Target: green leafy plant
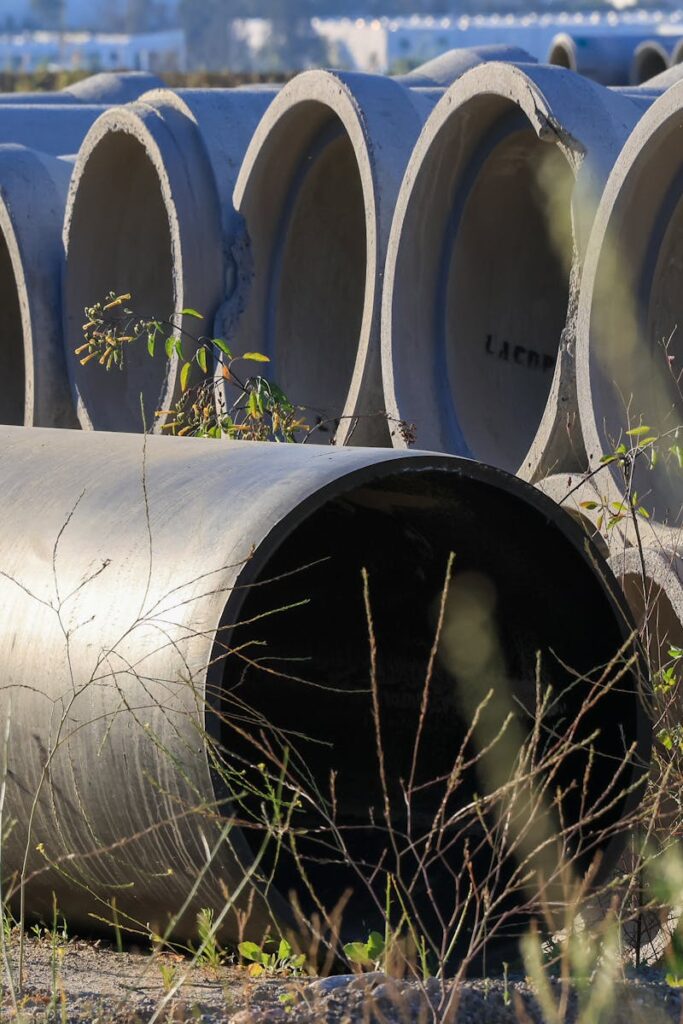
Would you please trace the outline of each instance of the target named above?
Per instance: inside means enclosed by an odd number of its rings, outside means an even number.
[[[161,428],[176,435],[254,440],[271,440],[291,443],[304,437],[311,431],[299,407],[295,406],[276,383],[261,374],[245,375],[237,370],[240,364],[268,364],[269,358],[258,351],[235,354],[224,339],[195,335],[172,321],[140,316],[128,304],[133,296],[129,293],[118,295],[111,292],[105,300],[85,308],[86,321],[83,325],[84,342],[74,350],[83,367],[94,361],[108,371],[125,368],[129,346],[145,341],[149,356],[153,358],[162,346],[167,360],[177,359],[180,364],[179,379],[181,395],[172,408],[156,410],[155,417],[166,419]],[[196,309],[186,308],[180,314],[181,320],[204,319]],[[184,346],[192,347],[191,355],[186,353]]]
[[[351,963],[364,968],[379,969],[386,952],[386,945],[385,938],[378,931],[374,931],[369,934],[367,942],[351,942],[344,945],[344,952]]]
[[[290,943],[285,939],[281,938],[277,946],[277,950],[269,953],[264,947],[270,943],[264,943],[262,947],[253,942],[245,941],[238,945],[239,952],[243,959],[249,961],[248,973],[250,977],[259,977],[265,975],[298,975],[302,973],[306,960],[305,954],[299,954],[295,953]]]
[[[223,953],[217,941],[215,932],[214,911],[205,907],[197,915],[197,928],[200,941],[200,945],[196,955],[197,962],[214,969],[218,968],[223,961]]]

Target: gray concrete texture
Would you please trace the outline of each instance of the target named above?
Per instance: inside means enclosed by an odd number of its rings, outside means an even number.
[[[92,75],[64,89],[51,92],[20,92],[0,93],[0,105],[65,105],[71,103],[101,104],[110,105],[130,102],[138,98],[143,92],[159,87],[163,84],[157,76],[150,72],[104,72]]]
[[[4,838],[2,871],[11,878],[28,852],[26,906],[31,914],[50,914],[54,892],[71,929],[96,928],[90,913],[107,918],[115,895],[120,920],[162,933],[177,912],[176,935],[194,938],[199,909],[224,910],[226,892],[244,911],[262,835],[257,828],[237,828],[213,763],[248,772],[244,783],[262,778],[253,765],[270,757],[244,740],[244,731],[263,727],[277,764],[283,746],[289,746],[291,771],[307,765],[297,823],[313,831],[328,803],[330,770],[338,770],[337,818],[356,857],[366,861],[378,853],[368,809],[383,823],[368,679],[368,632],[360,568],[367,568],[379,656],[385,765],[395,809],[400,807],[398,779],[407,778],[438,601],[453,544],[457,554],[447,621],[455,637],[491,616],[496,593],[494,639],[510,672],[511,699],[533,702],[539,650],[547,679],[563,697],[558,707],[573,720],[582,697],[575,678],[611,661],[631,633],[630,615],[605,565],[569,518],[536,489],[501,471],[449,456],[389,449],[329,448],[89,432],[1,427],[0,646],[0,732],[7,764],[4,817],[15,823]],[[615,726],[592,741],[585,806],[604,797],[606,775],[613,781],[614,737],[638,750],[621,782],[635,787],[581,833],[592,858],[598,833],[631,805],[649,753],[649,724],[640,707],[636,667],[599,706]],[[483,667],[459,661],[465,638],[435,668],[423,734],[427,777],[447,777],[466,730],[460,701],[481,689]],[[256,896],[247,933],[255,942],[274,917],[276,934],[289,919],[284,897],[299,876],[283,846],[269,900]],[[325,857],[319,866],[307,861],[309,876],[329,910],[356,877]],[[344,926],[357,935],[374,919],[374,902],[360,898],[345,909]],[[413,807],[412,838],[431,819],[429,785]],[[224,937],[237,938],[238,924],[233,913],[216,921]],[[455,800],[481,793],[481,780],[467,776]],[[601,870],[607,871],[619,851],[617,839],[607,844]],[[262,806],[244,798],[237,815],[244,822]],[[266,642],[273,666],[249,655]],[[458,842],[448,839],[456,871],[462,863]],[[595,729],[591,718],[576,730],[575,741]],[[577,809],[570,799],[563,818],[565,829]],[[442,900],[452,898],[449,873]]]

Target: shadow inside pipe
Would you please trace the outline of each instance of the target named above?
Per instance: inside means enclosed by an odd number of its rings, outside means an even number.
[[[252,823],[243,832],[254,851],[260,846],[270,811],[265,778],[280,779],[284,803],[297,793],[286,834],[272,844],[262,871],[283,895],[294,894],[308,915],[319,905],[331,911],[347,889],[352,893],[343,918],[343,936],[356,939],[381,923],[388,874],[394,879],[424,935],[437,942],[462,919],[458,951],[481,939],[482,892],[495,902],[488,924],[503,949],[527,925],[532,892],[517,874],[520,862],[546,879],[568,859],[581,874],[598,848],[604,850],[628,803],[624,790],[640,776],[642,765],[626,769],[609,809],[603,804],[629,746],[639,735],[638,677],[628,672],[613,690],[604,684],[594,706],[585,706],[593,682],[623,643],[621,619],[585,558],[538,511],[477,480],[460,480],[455,496],[447,473],[394,477],[354,490],[316,510],[281,542],[245,598],[230,640],[223,681],[220,786],[240,790],[238,815]],[[455,555],[436,659],[425,687],[450,551]],[[368,572],[368,598],[376,647],[376,688],[373,695],[368,615],[361,570]],[[560,737],[574,727],[576,744],[594,734],[591,751],[570,745],[553,760]],[[541,717],[536,741],[530,739],[539,720],[537,679],[554,694]],[[568,827],[564,842],[558,840],[560,817]]]

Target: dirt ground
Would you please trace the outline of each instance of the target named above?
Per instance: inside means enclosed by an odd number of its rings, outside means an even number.
[[[103,943],[74,940],[58,947],[56,957],[48,940],[27,939],[23,996],[16,998],[18,1013],[4,974],[0,1006],[0,1021],[39,1024],[141,1024],[152,1021],[195,1022],[199,1024],[318,1024],[410,1024],[444,1020],[444,990],[432,979],[424,986],[411,982],[397,983],[377,974],[364,978],[342,977],[315,981],[280,978],[253,981],[244,967],[232,966],[193,966],[180,956],[131,951],[121,953]],[[459,1024],[539,1024],[545,1020],[524,978],[512,976],[507,985],[500,979],[468,981],[459,991],[445,993]],[[664,1024],[683,1021],[680,989],[667,987],[660,972],[650,970],[639,973],[618,989],[612,1019],[619,1024]],[[575,999],[571,1002],[566,1024],[580,1019]],[[16,953],[13,949],[13,971],[16,982]],[[580,1024],[598,1024],[584,1019]]]

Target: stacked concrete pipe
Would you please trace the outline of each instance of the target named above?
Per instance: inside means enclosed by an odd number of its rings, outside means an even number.
[[[639,44],[635,49],[629,81],[636,85],[641,85],[667,70],[671,65],[672,52],[677,40],[673,40],[667,45],[664,41],[649,39]]]
[[[105,112],[85,138],[76,161],[64,222],[66,265],[64,288],[64,331],[67,363],[79,421],[84,428],[141,430],[140,392],[151,423],[155,409],[169,408],[178,392],[178,364],[131,348],[123,373],[101,374],[79,364],[72,354],[81,337],[84,308],[111,292],[133,292],[133,302],[140,315],[172,319],[181,327],[183,308],[191,307],[204,314],[204,320],[187,322],[194,332],[212,335],[212,319],[221,301],[238,286],[240,249],[245,247],[244,234],[232,210],[232,191],[240,162],[256,127],[276,89],[257,87],[241,89],[154,91],[135,103]]]
[[[179,316],[189,306],[206,315],[204,323],[191,322],[194,331],[226,336],[238,351],[261,349],[273,357],[272,376],[286,389],[291,371],[300,372],[304,398],[331,415],[382,409],[378,348],[379,285],[395,193],[413,143],[439,88],[489,56],[512,60],[525,58],[522,50],[494,47],[452,52],[397,81],[376,76],[308,72],[284,87],[271,107],[277,87],[216,90],[155,91],[142,97],[140,103],[104,115],[86,138],[78,158],[65,221],[65,315],[67,351],[77,342],[84,306],[110,290],[133,290],[142,314]],[[80,368],[66,351],[82,426],[137,430],[141,425],[139,394],[142,389],[149,416],[157,408],[168,408],[178,393],[177,366],[132,353],[124,381]],[[284,286],[300,309],[287,359],[279,359],[273,332],[285,317],[276,286],[291,216],[314,216],[302,264],[283,267],[293,277]],[[111,189],[110,166],[132,166],[136,169],[134,190]],[[387,440],[381,424],[366,429],[364,420],[354,439]],[[270,288],[274,305],[268,324],[259,305]],[[333,255],[336,241],[345,246],[349,256],[342,267]],[[106,250],[96,240],[114,221],[116,227]],[[319,374],[321,391],[309,389],[311,374]],[[295,210],[298,186],[306,209]],[[322,191],[319,207],[313,202],[311,188]],[[100,200],[106,193],[108,211]]]
[[[446,92],[426,124],[409,163],[396,208],[385,273],[382,336],[383,372],[387,412],[395,419],[416,423],[419,446],[476,457],[534,480],[557,470],[582,471],[586,463],[578,421],[573,359],[580,274],[592,222],[604,185],[625,141],[643,113],[677,73],[668,72],[641,89],[610,90],[559,67],[490,65],[470,71]],[[407,439],[395,429],[392,443],[404,447]]]
[[[574,72],[606,86],[622,86],[633,82],[634,57],[637,49],[641,44],[649,42],[651,37],[646,34],[639,34],[613,31],[606,34],[591,33],[579,34],[560,33],[552,40],[548,55],[548,63]]]
[[[586,255],[578,314],[576,359],[580,423],[587,454],[587,466],[598,474],[602,491],[613,501],[623,500],[627,485],[621,466],[616,462],[599,469],[601,457],[624,442],[629,449],[638,443],[627,431],[646,425],[651,436],[662,436],[657,443],[661,456],[654,469],[648,456],[636,456],[632,484],[652,519],[676,528],[682,524],[683,481],[674,445],[680,444],[683,404],[679,389],[682,354],[681,316],[683,309],[678,279],[683,200],[677,142],[683,122],[683,84],[678,83],[654,103],[629,138],[605,188]]]
[[[0,105],[65,105],[71,103],[99,104],[110,105],[130,102],[138,98],[142,93],[161,86],[162,82],[156,75],[145,72],[132,72],[103,72],[88,77],[62,90],[54,91],[0,93]]]
[[[337,821],[353,856],[370,863],[386,845],[368,671],[368,630],[360,569],[367,568],[378,655],[378,698],[395,825],[400,826],[399,780],[407,778],[436,619],[450,551],[455,552],[440,658],[432,676],[416,781],[448,776],[474,704],[486,695],[487,667],[476,660],[496,648],[496,690],[502,677],[513,692],[519,728],[530,729],[540,652],[543,678],[562,699],[553,702],[552,729],[574,722],[585,693],[576,682],[628,648],[631,619],[598,553],[553,502],[511,475],[464,460],[421,452],[266,444],[4,427],[0,429],[1,513],[0,730],[6,789],[3,813],[3,896],[28,856],[24,890],[27,912],[49,915],[54,894],[71,928],[84,929],[117,910],[119,922],[162,933],[176,914],[175,934],[193,936],[197,910],[211,908],[229,939],[243,934],[234,915],[218,918],[228,894],[242,912],[249,904],[247,882],[260,893],[251,906],[250,937],[291,922],[286,899],[292,887],[308,906],[300,875],[283,846],[268,900],[252,871],[262,838],[247,800],[232,805],[215,766],[231,764],[240,791],[264,761],[277,775],[282,746],[289,746],[292,771],[305,764],[302,805],[292,824],[312,829],[330,800],[330,769],[336,770]],[[605,837],[637,799],[649,750],[649,724],[640,707],[637,659],[610,697],[606,693],[580,727],[591,735],[590,754],[575,754],[567,770],[574,779],[591,762],[581,799],[597,813],[585,827],[581,849],[589,859],[603,845],[602,873],[612,864],[620,843]],[[354,891],[343,921],[351,935],[372,925],[377,907],[342,864],[326,857],[307,871],[327,909],[334,906],[349,882]],[[414,807],[414,830],[433,818],[427,784]],[[614,792],[615,764],[633,744],[635,752]],[[446,914],[454,889],[450,873],[441,892],[439,910]],[[467,775],[457,801],[486,785]],[[456,870],[462,867],[460,845],[449,842]],[[568,784],[565,826],[576,812]],[[257,738],[270,742],[274,762]],[[596,810],[607,791],[609,809]]]
[[[68,385],[61,327],[61,281],[64,260],[61,235],[65,205],[73,158],[61,155],[76,152],[89,128],[105,109],[103,104],[127,101],[159,82],[155,75],[135,72],[95,75],[60,93],[8,94],[0,98],[0,285],[3,342],[0,360],[3,385],[0,395],[0,422],[65,427],[77,425]]]

